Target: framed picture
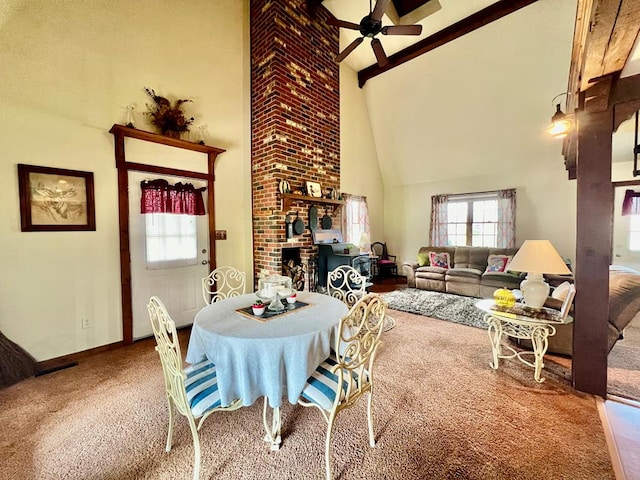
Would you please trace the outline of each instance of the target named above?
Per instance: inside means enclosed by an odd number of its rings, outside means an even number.
[[[320,198],[322,197],[322,192],[320,183],[308,181],[306,181],[306,185],[307,191],[308,196]]]
[[[96,231],[93,172],[87,172],[37,166],[18,164],[18,173],[21,220],[21,231]]]

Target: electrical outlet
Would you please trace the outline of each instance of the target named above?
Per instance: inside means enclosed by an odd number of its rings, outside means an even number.
[[[227,231],[225,230],[216,230],[215,233],[215,239],[218,240],[226,240],[227,238]]]
[[[92,325],[90,319],[86,318],[82,318],[81,321],[81,325],[83,329],[86,329],[91,328]]]

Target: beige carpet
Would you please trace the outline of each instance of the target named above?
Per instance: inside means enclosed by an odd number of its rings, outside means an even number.
[[[640,403],[640,318],[636,318],[625,328],[624,339],[617,341],[608,356],[607,381],[607,394],[630,399]],[[560,378],[564,378],[567,382],[571,383],[571,357],[562,355],[546,354],[545,359],[546,367]]]
[[[374,416],[377,448],[368,448],[364,403],[339,415],[333,440],[334,476],[339,479],[614,479],[613,471],[593,397],[574,393],[563,379],[551,373],[543,384],[534,383],[531,369],[516,361],[505,361],[500,371],[489,369],[490,347],[485,330],[400,312],[390,311],[398,326],[383,335],[385,342],[378,358]],[[160,364],[151,340],[91,357],[76,367],[25,381],[0,391],[0,479],[186,479],[191,477],[193,452],[189,430],[182,417],[178,420],[172,452],[164,452],[167,415]],[[283,408],[283,444],[280,452],[271,452],[262,440],[261,403],[238,411],[211,415],[201,431],[203,450],[202,479],[323,479],[323,451],[325,427],[318,412],[287,404]]]
[[[608,356],[608,393],[615,395],[632,399],[640,402],[640,318],[636,317],[624,330],[624,339],[618,340],[611,351]]]

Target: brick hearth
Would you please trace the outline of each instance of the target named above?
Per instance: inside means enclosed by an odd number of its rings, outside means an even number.
[[[300,247],[301,260],[305,263],[316,253],[308,226],[308,212],[311,202],[293,201],[290,211],[283,211],[277,188],[280,180],[288,180],[293,190],[301,190],[307,180],[321,183],[322,188],[340,189],[340,179],[339,65],[333,60],[339,49],[339,29],[326,24],[329,14],[323,7],[319,8],[312,19],[307,12],[305,0],[252,0],[250,13],[252,112],[252,179],[254,270],[257,275],[263,268],[278,274],[282,269],[282,248]],[[286,240],[285,219],[288,213],[294,220],[297,214],[305,223],[305,232],[289,241]],[[340,209],[329,206],[329,213],[337,226],[340,221]],[[324,215],[324,209],[319,207],[319,216]]]

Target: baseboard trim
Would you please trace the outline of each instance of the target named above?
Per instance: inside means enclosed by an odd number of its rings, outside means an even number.
[[[117,342],[62,356],[38,362],[35,377],[78,365],[79,361],[87,357],[124,346],[124,342],[122,341]]]

